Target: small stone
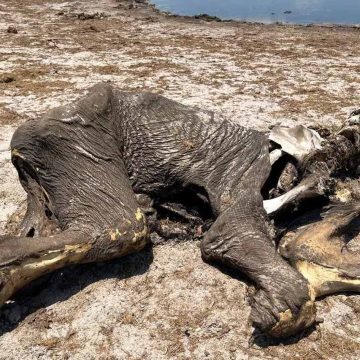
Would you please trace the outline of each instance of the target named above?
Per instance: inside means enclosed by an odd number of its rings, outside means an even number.
[[[11,25],[7,28],[7,33],[17,34],[18,32],[17,28],[15,26]]]
[[[6,76],[2,78],[0,78],[0,83],[10,83],[16,80],[15,79],[15,78],[11,76]]]
[[[91,28],[89,29],[96,32],[100,32],[99,28],[95,27],[97,26],[92,25],[88,28]]]

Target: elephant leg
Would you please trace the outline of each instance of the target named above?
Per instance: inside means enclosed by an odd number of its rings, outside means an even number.
[[[37,278],[48,273],[68,265],[83,263],[109,260],[142,250],[146,244],[148,233],[145,216],[138,207],[131,214],[123,215],[109,226],[95,224],[91,229],[84,227],[80,224],[53,235],[32,237],[26,236],[0,236],[0,305],[6,301],[17,291]],[[107,210],[110,214],[114,211],[111,205]],[[38,223],[31,223],[37,228]]]
[[[46,237],[16,237],[8,236],[0,237],[0,305],[10,298],[14,293],[38,277],[68,265],[82,263],[108,260],[126,255],[143,249],[146,243],[147,231],[144,215],[139,211],[131,218],[124,219],[112,228],[101,228],[95,229],[96,233],[82,230],[67,230],[60,233]]]
[[[306,279],[295,269],[288,264],[277,252],[271,238],[260,190],[267,175],[264,171],[268,165],[268,158],[260,156],[258,160],[254,161],[248,171],[242,179],[229,206],[221,212],[203,240],[201,246],[202,253],[205,260],[211,260],[219,262],[239,270],[247,275],[255,284],[258,291],[251,300],[252,309],[251,318],[256,327],[275,336],[286,336],[296,332],[310,325],[315,320],[315,308]]]
[[[17,291],[35,279],[52,271],[60,268],[64,266],[80,262],[84,259],[91,248],[91,237],[85,233],[68,231],[63,233],[47,237],[39,237],[35,240],[30,237],[16,237],[8,236],[0,238],[0,305],[6,301]]]

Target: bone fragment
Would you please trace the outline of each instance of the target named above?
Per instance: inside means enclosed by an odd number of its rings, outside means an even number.
[[[302,125],[297,125],[297,126],[290,128],[282,126],[278,126],[272,129],[269,135],[269,139],[276,143],[280,145],[282,150],[287,153],[296,158],[300,162],[302,162],[305,156],[314,151],[322,149],[321,144],[323,140],[319,134],[314,130],[308,128]]]

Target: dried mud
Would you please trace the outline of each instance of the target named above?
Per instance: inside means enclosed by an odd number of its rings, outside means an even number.
[[[169,17],[158,13],[141,2],[105,0],[93,1],[55,1],[29,0],[25,2],[0,0],[0,232],[9,231],[18,220],[25,197],[10,161],[8,146],[14,129],[27,119],[40,116],[48,109],[73,100],[91,85],[100,81],[110,81],[125,90],[146,90],[156,92],[187,104],[213,109],[235,119],[246,126],[264,129],[277,123],[323,125],[335,129],[360,102],[360,29],[347,27],[312,27],[210,22],[186,18]],[[318,302],[319,314],[325,321],[306,332],[283,342],[274,342],[264,338],[249,343],[252,331],[248,321],[249,307],[246,302],[246,283],[235,274],[208,265],[201,260],[198,242],[189,240],[182,242],[170,242],[114,262],[81,266],[57,272],[38,282],[0,310],[0,359],[256,359],[357,359],[360,355],[360,296],[346,294],[328,297]],[[10,25],[18,31],[8,31]]]

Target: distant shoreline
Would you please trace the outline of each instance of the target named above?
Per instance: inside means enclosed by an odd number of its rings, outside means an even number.
[[[217,16],[210,15],[206,13],[199,14],[193,15],[182,15],[174,13],[169,11],[161,10],[158,6],[154,4],[149,0],[137,0],[137,4],[142,4],[144,5],[153,12],[157,13],[157,14],[168,18],[188,20],[197,21],[214,22],[221,23],[231,23],[250,24],[270,26],[276,25],[281,26],[288,26],[315,27],[338,28],[351,28],[360,29],[360,22],[357,24],[349,24],[327,23],[314,23],[304,24],[288,22],[277,21],[271,22],[251,21],[247,20],[231,19],[223,19]]]

